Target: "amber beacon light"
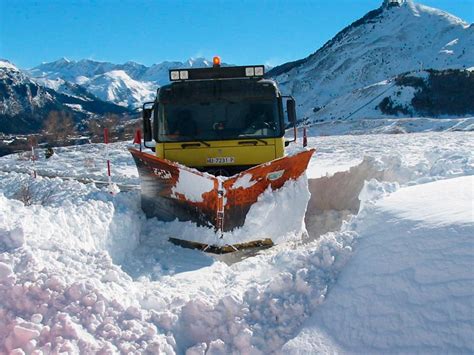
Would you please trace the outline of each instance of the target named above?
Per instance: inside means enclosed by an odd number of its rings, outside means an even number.
[[[219,56],[214,56],[213,59],[213,66],[216,67],[220,67],[221,63],[221,60]]]

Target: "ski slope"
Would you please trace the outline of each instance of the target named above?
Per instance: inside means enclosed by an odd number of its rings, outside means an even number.
[[[182,233],[199,235],[203,231],[189,223],[147,220],[140,209],[137,172],[124,142],[110,145],[113,180],[123,191],[113,196],[101,184],[78,182],[86,180],[105,181],[104,145],[99,144],[59,148],[51,159],[45,160],[41,151],[35,167],[41,177],[33,180],[28,173],[33,168],[25,156],[13,155],[0,158],[0,352],[40,350],[44,353],[145,352],[173,354],[282,353],[365,353],[369,352],[472,353],[474,321],[473,235],[474,135],[468,132],[431,132],[422,134],[309,137],[309,145],[318,149],[308,169],[308,181],[301,195],[281,192],[279,204],[270,206],[274,211],[291,201],[305,212],[298,231],[278,245],[253,255],[242,253],[219,257],[181,248],[168,242],[167,237]],[[246,233],[268,232],[270,237],[278,239],[281,231],[294,217],[286,213],[274,215],[268,225],[246,229]],[[250,217],[257,224],[260,211]],[[32,204],[24,205],[25,196],[29,196]],[[271,199],[262,199],[262,205],[271,204]],[[293,146],[289,152],[302,148]]]

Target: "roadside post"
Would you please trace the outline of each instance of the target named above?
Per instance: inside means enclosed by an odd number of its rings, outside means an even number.
[[[35,146],[35,140],[32,138],[30,138],[31,153],[31,157],[33,168],[33,178],[37,178],[36,163],[36,158],[34,146]]]
[[[133,143],[134,144],[138,144],[140,152],[142,152],[141,135],[141,130],[139,129],[138,128],[135,132]]]
[[[112,191],[112,189],[111,171],[109,154],[108,145],[109,141],[108,134],[108,128],[104,128],[104,138],[105,148],[107,167],[108,186],[110,193],[114,193]]]

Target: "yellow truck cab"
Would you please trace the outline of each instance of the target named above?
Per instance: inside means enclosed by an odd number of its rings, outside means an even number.
[[[214,66],[210,68],[178,69],[169,71],[171,83],[160,88],[154,102],[145,103],[143,107],[144,138],[146,146],[154,150],[157,157],[180,163],[215,175],[229,176],[252,167],[284,156],[285,139],[284,99],[275,82],[264,78],[264,66],[245,66],[221,67],[214,57]],[[286,102],[289,121],[294,123],[295,111],[294,99],[290,98]]]

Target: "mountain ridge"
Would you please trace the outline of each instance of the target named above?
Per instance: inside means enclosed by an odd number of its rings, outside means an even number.
[[[212,61],[199,57],[189,59],[183,62],[171,61],[166,61],[148,66],[132,61],[128,61],[122,64],[117,64],[86,59],[75,61],[62,58],[52,62],[42,64],[26,71],[28,74],[44,85],[53,88],[56,80],[64,80],[81,86],[94,95],[103,100],[127,107],[139,107],[143,102],[152,100],[156,93],[157,88],[168,83],[168,70],[176,68],[203,67],[212,67]]]
[[[103,115],[107,113],[123,114],[129,112],[126,108],[107,102],[101,101],[79,86],[66,82],[65,86],[71,90],[69,94],[58,92],[53,89],[43,86],[33,80],[11,63],[7,61],[0,60],[0,133],[22,133],[38,131],[51,111],[64,111],[72,114],[76,122],[86,118],[90,118],[96,115]]]
[[[338,119],[344,118],[333,110],[320,110],[338,99],[369,86],[394,78],[402,73],[430,69],[438,70],[453,69],[465,70],[474,65],[474,27],[459,18],[448,13],[407,0],[396,5],[382,6],[368,13],[342,30],[315,52],[303,59],[274,68],[266,74],[277,81],[282,91],[297,98],[299,116],[309,123],[316,121]],[[371,97],[356,97],[352,95],[353,102],[340,102],[334,106],[347,105],[347,111],[354,111]],[[378,116],[387,116],[385,112],[377,111]],[[362,112],[355,117],[361,117]],[[398,115],[387,115],[393,117]]]
[[[436,107],[426,107],[428,92],[435,97],[442,92],[439,85],[432,86],[430,82],[442,76],[449,82],[464,83],[460,90],[467,91],[473,89],[474,47],[474,26],[446,12],[407,0],[384,0],[381,6],[367,13],[344,28],[317,50],[304,58],[272,68],[266,75],[277,81],[282,92],[296,98],[298,117],[307,124],[337,120],[409,117],[432,115],[442,118],[454,115],[474,115],[468,104],[465,113],[459,113],[456,102],[444,111]],[[143,102],[153,100],[157,89],[168,82],[168,71],[174,68],[207,67],[213,64],[205,58],[191,58],[184,62],[166,61],[148,66],[133,61],[117,64],[86,59],[75,61],[64,58],[42,64],[23,72],[35,82],[69,98],[88,101],[97,99],[129,108],[139,107]],[[424,85],[397,85],[400,76],[423,76]],[[466,94],[461,91],[461,97],[470,97]],[[3,66],[12,66],[6,60]],[[420,97],[424,103],[420,107]]]

